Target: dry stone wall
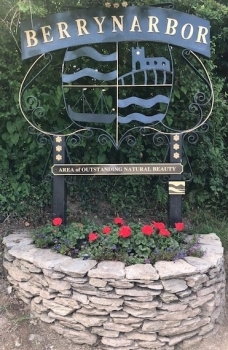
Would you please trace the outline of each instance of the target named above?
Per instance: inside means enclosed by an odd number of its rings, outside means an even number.
[[[94,260],[73,259],[45,249],[39,249],[34,246],[31,236],[27,231],[10,235],[4,238],[3,242],[5,246],[4,265],[7,272],[8,281],[12,284],[20,299],[31,306],[31,315],[47,323],[57,332],[77,344],[87,344],[94,347],[97,343],[109,350],[151,349],[164,350],[185,349],[199,342],[208,335],[215,330],[223,315],[225,296],[225,279],[222,244],[216,234],[201,235],[198,241],[205,252],[203,258],[189,257],[174,262],[160,261],[153,266],[149,264],[139,264],[127,267],[123,262],[107,261],[98,263]]]

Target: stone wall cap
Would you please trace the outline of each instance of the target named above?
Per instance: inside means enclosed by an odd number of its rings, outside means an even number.
[[[72,277],[81,277],[85,276],[88,272],[89,271],[97,265],[97,261],[95,260],[84,260],[81,258],[74,258],[76,259],[72,259],[60,264],[56,265],[54,268],[55,271],[62,272]]]
[[[181,259],[176,261],[160,261],[156,262],[154,266],[158,273],[161,279],[167,279],[181,277],[187,276],[190,274],[194,274],[198,273],[197,268],[189,264],[185,261]]]
[[[131,280],[158,280],[159,278],[159,276],[157,272],[154,267],[150,264],[137,264],[129,266],[128,265],[125,269],[126,273],[126,279]]]
[[[89,277],[105,278],[108,278],[121,279],[125,277],[125,265],[123,262],[117,261],[103,261],[98,264],[96,268],[89,271],[88,274]]]
[[[16,233],[11,234],[3,238],[3,244],[7,247],[5,248],[10,249],[14,247],[15,246],[20,246],[29,245],[33,243],[33,237],[32,239],[31,234],[29,231],[25,231],[23,230],[22,232]]]

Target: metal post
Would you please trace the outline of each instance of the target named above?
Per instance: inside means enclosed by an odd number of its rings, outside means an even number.
[[[169,185],[168,216],[168,221],[169,227],[174,227],[176,222],[182,222],[182,196],[185,192],[185,183],[182,179],[182,174],[176,175],[170,175]],[[182,134],[170,134],[170,163],[182,162]]]
[[[52,207],[52,218],[54,218],[58,217],[62,218],[64,226],[66,223],[66,215],[67,193],[67,188],[65,178],[65,176],[63,176],[53,175],[53,180],[52,184],[53,184]],[[53,139],[53,163],[56,164],[65,164],[65,137],[63,136],[54,136]]]

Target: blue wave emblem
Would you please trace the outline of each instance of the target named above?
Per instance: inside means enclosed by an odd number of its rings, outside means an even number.
[[[73,108],[65,98],[65,103],[68,114],[72,121],[87,123],[103,123],[108,124],[112,123],[116,120],[121,124],[127,124],[131,122],[138,122],[144,124],[149,124],[162,122],[166,115],[170,101],[173,81],[173,73],[171,67],[170,61],[163,57],[146,57],[144,47],[140,47],[132,48],[131,52],[132,62],[132,71],[118,76],[118,71],[122,71],[118,67],[118,59],[116,51],[110,54],[102,54],[93,47],[85,46],[72,51],[67,51],[64,58],[64,62],[69,62],[70,69],[66,70],[62,75],[62,82],[66,84],[75,84],[77,88],[76,81],[82,94],[77,94],[77,100],[73,104]],[[99,70],[92,68],[80,66],[80,59],[77,63],[78,58],[88,57],[92,67],[97,66],[92,61],[103,62],[108,62],[103,65],[99,65]],[[117,91],[117,101],[111,105],[107,103],[106,98],[113,99]],[[160,93],[161,89],[165,88],[166,96]],[[159,92],[156,96],[150,97],[157,92]],[[141,84],[137,85],[140,77]],[[154,87],[159,89],[152,90]],[[114,70],[116,61],[116,69]],[[87,88],[83,89],[84,85]],[[116,105],[118,110],[116,112]]]

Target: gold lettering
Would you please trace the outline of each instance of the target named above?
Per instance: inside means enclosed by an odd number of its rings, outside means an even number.
[[[66,22],[58,22],[57,24],[60,36],[59,35],[59,39],[69,38],[71,37],[69,33],[67,32],[68,26]]]
[[[207,44],[206,36],[208,33],[208,28],[202,26],[198,26],[198,34],[196,42],[200,42],[199,43],[201,42],[205,44]]]
[[[148,32],[156,32],[160,33],[159,32],[157,25],[159,21],[159,19],[155,16],[148,16],[149,21],[149,25]]]
[[[76,21],[78,32],[78,36],[84,35],[85,34],[89,34],[89,33],[86,28],[87,23],[85,19],[80,19],[76,20]]]
[[[102,26],[103,23],[106,17],[104,15],[102,18],[102,21],[100,22],[98,17],[93,17],[95,21],[98,25],[99,29],[98,33],[104,33]]]
[[[36,37],[36,32],[33,30],[28,30],[26,31],[25,31],[27,43],[27,47],[32,47],[37,45],[38,43],[38,41]]]
[[[48,41],[48,37],[50,37],[50,35],[51,35],[49,30],[46,29],[51,29],[51,26],[44,26],[42,27],[41,28],[41,29],[44,41],[42,42],[47,43],[52,42],[54,40],[52,36]]]
[[[123,20],[124,16],[119,16],[120,20],[120,22],[116,16],[112,16],[112,20],[113,26],[112,32],[116,32],[116,25],[120,31],[123,31]]]
[[[175,19],[171,18],[167,18],[168,22],[167,20],[167,26],[165,34],[170,35],[175,35],[176,31],[176,27],[178,26],[178,21]]]
[[[191,38],[193,34],[194,30],[192,24],[188,23],[184,25],[181,30],[181,35],[183,39],[187,40]],[[186,37],[185,35],[185,32],[187,28],[188,26],[189,28],[189,33]]]
[[[138,32],[142,32],[142,30],[141,30],[139,22],[137,16],[134,16],[132,23],[132,26],[130,30],[131,32],[135,32],[135,27],[139,28],[138,29]]]

